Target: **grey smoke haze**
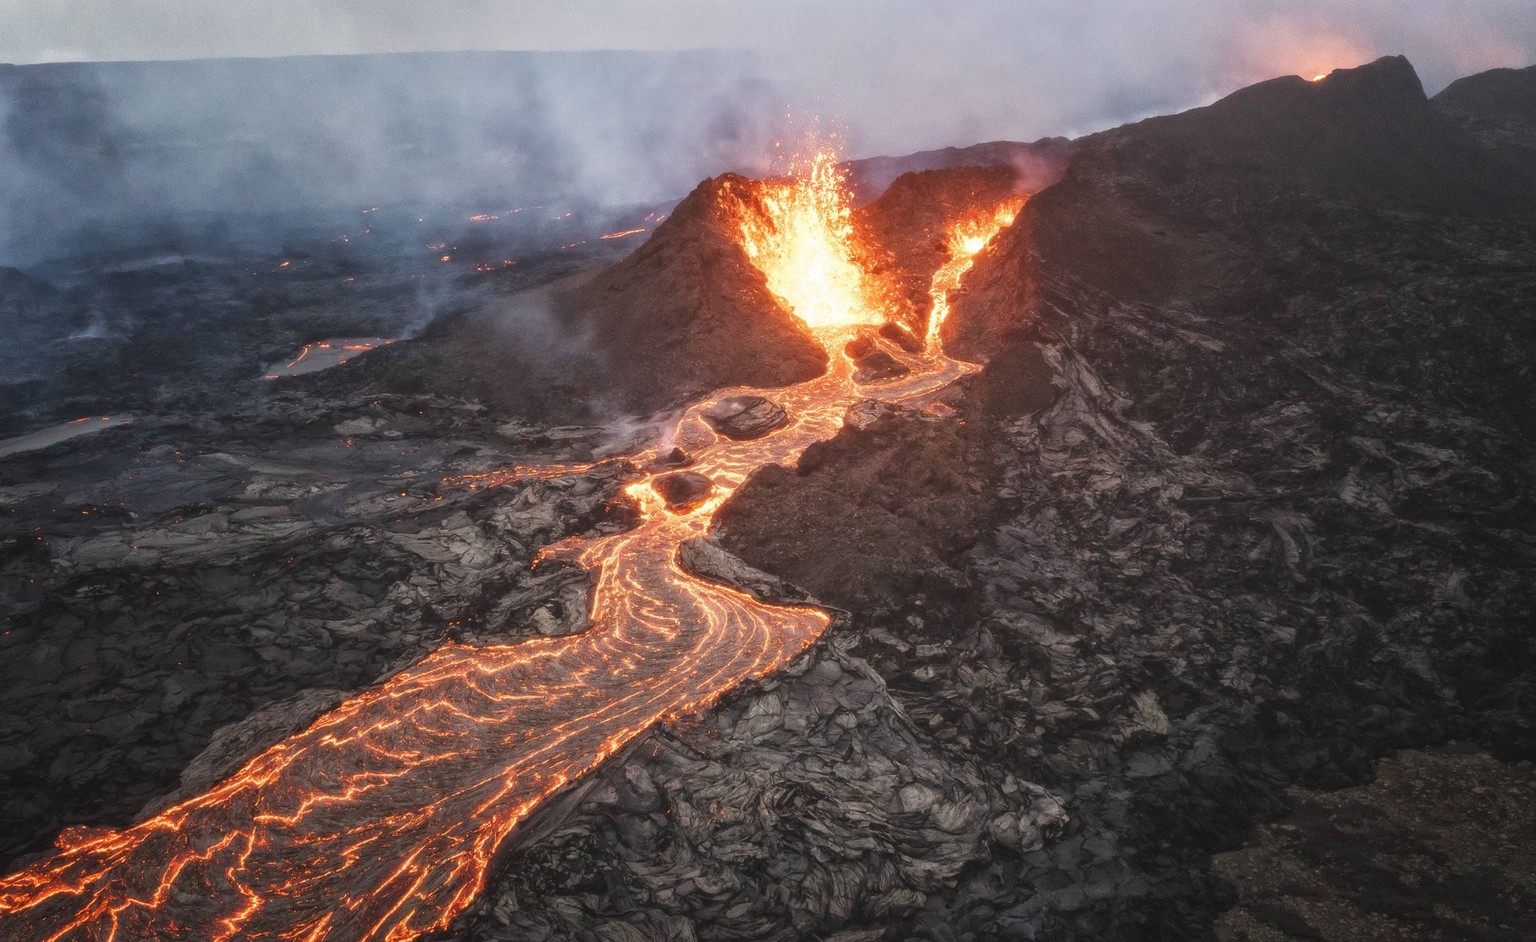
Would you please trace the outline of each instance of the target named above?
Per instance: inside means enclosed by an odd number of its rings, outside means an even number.
[[[438,53],[409,55],[0,66],[0,264],[32,263],[68,249],[156,231],[316,224],[371,205],[426,207],[459,204],[469,212],[499,212],[524,203],[575,208],[654,201],[684,193],[700,179],[726,168],[754,169],[780,131],[781,99],[738,60],[707,53]]]
[[[455,0],[436,3],[401,0],[0,0],[0,59],[14,62],[181,58],[474,49],[738,49],[764,52],[765,69],[797,106],[843,122],[856,153],[892,152],[991,138],[1028,138],[1100,128],[1154,111],[1191,106],[1250,82],[1278,74],[1321,71],[1400,52],[1412,60],[1432,92],[1460,75],[1496,66],[1522,66],[1536,61],[1536,2],[1529,0],[1097,0],[1034,0],[1030,2],[899,0]]]
[[[500,193],[615,203],[678,197],[701,177],[728,169],[761,170],[775,140],[813,114],[841,134],[850,157],[986,141],[1076,134],[1204,103],[1245,84],[1283,73],[1310,75],[1399,52],[1410,57],[1431,93],[1461,74],[1536,61],[1536,0],[1295,2],[1152,0],[939,3],[932,0],[523,0],[461,0],[428,4],[413,0],[0,0],[0,59],[16,62],[152,60],[478,49],[708,51],[690,55],[403,57],[0,69],[0,265],[44,257],[71,231],[184,214],[280,211],[381,201],[440,201]]]

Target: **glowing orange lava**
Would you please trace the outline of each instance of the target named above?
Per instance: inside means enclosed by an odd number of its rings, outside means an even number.
[[[883,323],[884,318],[865,275],[854,256],[855,239],[846,176],[838,166],[836,153],[823,149],[798,166],[792,165],[794,182],[765,184],[762,198],[765,214],[746,214],[742,223],[742,244],[755,265],[766,275],[768,286],[802,322],[814,330]]]
[[[949,311],[949,293],[960,286],[961,280],[974,264],[975,257],[1001,229],[1013,223],[1023,203],[1021,199],[1017,204],[1009,203],[997,207],[988,215],[981,215],[961,220],[952,226],[948,239],[949,259],[934,275],[930,290],[931,304],[926,341],[927,350],[936,354],[940,347],[940,331]]]
[[[56,854],[0,880],[0,939],[405,940],[446,927],[482,890],[498,847],[534,807],[663,720],[705,708],[742,682],[779,670],[822,633],[830,617],[818,608],[767,605],[742,592],[689,575],[676,562],[680,544],[708,534],[715,511],[752,471],[770,463],[792,465],[808,445],[836,434],[850,405],[863,398],[910,402],[931,395],[977,367],[944,357],[934,336],[919,356],[891,349],[912,371],[900,379],[857,385],[842,346],[880,315],[864,302],[863,275],[852,262],[846,193],[830,156],[817,155],[802,181],[769,184],[768,220],[743,226],[743,240],[766,279],[833,353],[827,375],[779,390],[728,389],[684,412],[665,441],[685,450],[715,486],[709,501],[685,512],[671,513],[643,475],[626,488],[640,506],[641,522],[629,532],[552,546],[541,556],[567,558],[595,573],[591,628],[579,635],[480,648],[447,643],[422,662],[351,698],[304,731],[266,750],[217,787],[126,830],[75,829],[60,835]],[[738,441],[718,436],[700,415],[721,397],[764,392],[788,410],[789,424],[758,440]],[[935,311],[974,255],[1011,216],[1012,207],[957,225],[951,243],[955,256],[934,279]],[[478,487],[579,473],[580,467],[536,467],[459,482]],[[641,467],[664,451],[659,444],[635,459]]]

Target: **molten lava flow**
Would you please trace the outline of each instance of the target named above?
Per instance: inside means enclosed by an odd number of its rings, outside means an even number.
[[[927,350],[933,355],[940,351],[940,331],[949,311],[949,293],[958,287],[963,276],[973,266],[976,256],[995,236],[1002,229],[1012,224],[1022,206],[1022,200],[997,206],[990,214],[976,216],[962,220],[952,226],[948,237],[949,259],[934,275],[930,290],[932,302],[926,339]]]
[[[767,183],[762,196],[763,214],[745,213],[742,223],[742,244],[756,267],[765,274],[768,286],[800,320],[813,330],[882,323],[884,318],[872,295],[864,273],[853,256],[854,235],[847,183],[833,152],[825,150],[816,153],[790,183]]]
[[[733,388],[686,410],[666,440],[695,458],[689,469],[712,480],[712,496],[698,507],[672,513],[644,475],[626,488],[639,505],[642,521],[630,532],[553,546],[540,555],[565,557],[593,571],[592,627],[580,635],[485,647],[446,644],[422,662],[351,698],[302,732],[271,747],[216,787],[125,830],[73,829],[60,835],[54,855],[0,880],[0,939],[406,940],[447,926],[481,891],[498,848],[533,808],[661,721],[707,707],[738,684],[782,668],[825,630],[830,617],[818,608],[775,606],[681,570],[678,546],[708,534],[714,513],[751,472],[769,463],[794,464],[807,446],[836,434],[850,405],[866,397],[898,402],[926,398],[976,367],[943,357],[934,342],[922,356],[895,351],[911,370],[903,377],[866,386],[853,382],[853,364],[839,351],[879,314],[863,302],[862,275],[851,263],[847,207],[829,157],[817,156],[807,182],[770,185],[766,221],[742,229],[760,271],[834,354],[826,376],[770,394],[789,414],[788,424],[761,438],[741,442],[718,435],[701,415],[724,397],[760,392]],[[952,259],[935,278],[936,320],[944,294],[1008,214],[955,228]],[[582,468],[542,467],[464,481],[480,487],[581,472]],[[635,458],[641,467],[662,456],[659,444]]]
[[[649,231],[648,229],[643,227],[613,232],[599,236],[600,240],[612,240],[624,238]]]

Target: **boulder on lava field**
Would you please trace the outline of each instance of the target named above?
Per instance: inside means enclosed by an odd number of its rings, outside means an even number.
[[[894,609],[917,602],[932,606],[964,594],[958,556],[975,543],[994,506],[995,471],[976,426],[929,419],[908,410],[875,409],[879,417],[861,426],[850,422],[835,438],[809,446],[794,469],[770,465],[755,471],[724,506],[717,518],[721,545],[753,566],[781,576],[830,604],[860,612]]]
[[[679,447],[674,447],[669,451],[657,456],[647,464],[646,469],[654,473],[686,467],[693,463],[693,458]]]
[[[910,369],[886,351],[878,349],[856,361],[857,369],[853,378],[856,383],[863,384],[872,383],[907,375]]]
[[[735,440],[749,440],[762,437],[788,424],[789,420],[786,409],[765,397],[752,395],[725,397],[701,412],[700,417],[718,433]]]
[[[1044,409],[1057,401],[1060,392],[1055,386],[1057,374],[1051,362],[1047,347],[1035,342],[1023,342],[1005,346],[991,358],[978,377],[977,392],[981,410],[989,419],[1007,421]]]
[[[611,388],[628,409],[655,409],[727,386],[782,386],[821,376],[828,364],[825,349],[780,302],[742,248],[741,221],[748,214],[763,212],[758,183],[731,173],[702,182],[635,253],[596,275],[552,288],[550,298],[560,317],[590,338],[602,369],[598,382]]]
[[[880,327],[877,333],[882,337],[892,342],[899,348],[906,352],[915,354],[923,352],[925,345],[925,341],[906,327],[894,321],[888,321]]]
[[[865,384],[906,375],[910,372],[908,367],[878,345],[869,335],[861,335],[845,345],[844,352],[855,365],[856,371],[853,378],[856,383]]]
[[[656,477],[652,482],[652,488],[666,501],[668,508],[674,511],[686,511],[698,506],[704,502],[713,490],[713,484],[710,478],[700,473],[688,471],[681,471]]]
[[[695,576],[732,587],[770,604],[820,604],[803,589],[778,577],[756,569],[725,549],[715,540],[707,538],[695,538],[679,546],[678,561],[684,570]]]

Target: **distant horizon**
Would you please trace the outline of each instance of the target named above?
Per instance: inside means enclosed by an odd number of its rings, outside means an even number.
[[[525,0],[516,4],[453,0],[427,8],[410,0],[230,0],[213,6],[190,0],[62,0],[43,6],[18,0],[0,0],[6,31],[0,38],[0,59],[14,66],[251,60],[324,57],[558,53],[713,54],[752,62],[760,78],[799,113],[845,122],[853,148],[864,154],[926,149],[964,142],[1075,136],[1156,114],[1198,106],[1238,88],[1282,74],[1312,75],[1398,53],[1409,58],[1430,94],[1460,77],[1495,68],[1536,64],[1536,23],[1529,0],[1495,0],[1430,7],[1405,0],[1297,0],[1279,11],[1263,0],[1233,0],[1218,7],[1189,0],[980,0],[958,5],[926,0],[783,0],[771,5],[742,0]]]
[[[472,54],[497,55],[502,54],[565,56],[625,54],[647,56],[723,55],[736,53],[749,54],[751,49],[715,49],[704,47],[682,47],[675,49],[652,49],[612,47],[584,49],[472,48],[448,49],[415,49],[384,51],[326,52],[302,52],[261,55],[211,55],[98,59],[59,59],[30,62],[0,61],[0,67],[25,68],[65,65],[126,65],[237,61],[264,61],[296,59],[363,58],[426,56],[448,56]]]
[[[64,60],[37,62],[0,62],[0,69],[40,69],[76,66],[167,66],[225,62],[315,61],[336,59],[447,58],[458,56],[534,56],[555,58],[588,56],[691,57],[727,58],[736,54],[750,59],[761,54],[748,48],[726,49],[703,47],[684,47],[673,49],[654,49],[613,47],[584,49],[481,48],[338,52],[302,52],[268,55],[219,55],[138,59]],[[1075,138],[1152,117],[1203,107],[1227,95],[1257,83],[1292,75],[1313,78],[1302,71],[1277,72],[1219,89],[1197,101],[1170,102],[1166,108],[1118,116],[1099,125],[1030,135],[959,138],[945,141],[845,154],[846,159],[866,159],[1003,141],[1026,142],[1058,137]],[[1497,65],[1457,74],[1431,86],[1411,55],[1388,52],[1355,62],[1337,65],[1327,71],[1354,69],[1386,57],[1401,56],[1407,60],[1424,85],[1426,95],[1432,97],[1459,79],[1492,71],[1517,71],[1536,67],[1536,60],[1523,65],[1503,66]]]

